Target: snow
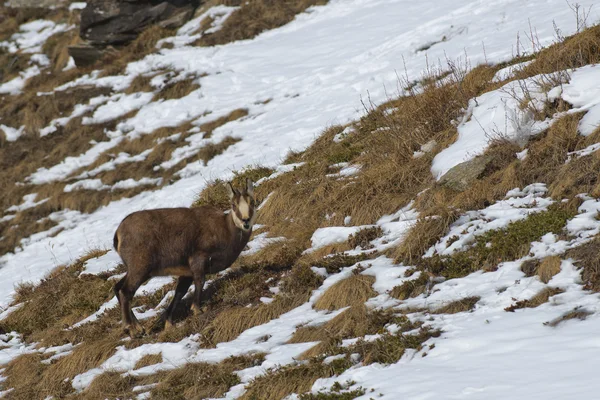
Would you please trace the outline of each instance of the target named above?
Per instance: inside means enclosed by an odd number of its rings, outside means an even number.
[[[25,85],[28,79],[39,74],[41,69],[36,65],[34,65],[29,68],[25,70],[20,72],[18,76],[7,82],[0,84],[0,94],[9,94],[13,95],[18,94]]]
[[[10,53],[15,53],[19,50],[26,53],[41,53],[41,48],[45,41],[53,35],[70,29],[72,28],[65,24],[57,24],[49,20],[37,20],[20,25],[20,32],[14,34],[8,41],[0,42],[0,47],[7,48]]]
[[[85,2],[72,2],[69,6],[69,10],[71,11],[76,10],[80,10],[84,9],[87,5],[87,3]]]
[[[38,282],[47,272],[91,248],[110,248],[115,229],[125,216],[140,209],[188,205],[209,180],[232,178],[233,172],[255,164],[275,168],[274,177],[297,168],[302,164],[279,165],[289,152],[306,149],[326,126],[348,123],[362,115],[361,95],[378,104],[388,99],[386,87],[397,87],[396,69],[405,65],[408,76],[419,76],[429,60],[456,59],[467,53],[471,64],[509,60],[516,33],[529,30],[530,21],[542,46],[554,41],[553,21],[567,34],[575,29],[568,7],[560,0],[501,0],[490,2],[463,0],[436,3],[393,0],[331,0],[327,6],[312,8],[284,27],[261,34],[257,38],[210,48],[189,47],[201,18],[193,20],[169,40],[175,46],[128,65],[125,75],[100,77],[98,70],[62,86],[59,91],[82,84],[109,87],[116,93],[109,97],[100,96],[42,129],[41,135],[51,134],[71,118],[93,112],[85,123],[101,123],[122,117],[115,130],[83,154],[66,158],[59,164],[39,169],[26,180],[33,185],[64,180],[80,168],[89,166],[106,150],[112,149],[116,158],[75,178],[64,190],[107,188],[94,176],[119,165],[143,160],[149,153],[133,155],[118,152],[120,142],[188,121],[197,126],[241,108],[248,108],[248,117],[220,126],[208,139],[199,130],[187,139],[187,147],[173,154],[172,166],[203,146],[232,136],[242,140],[208,163],[191,162],[180,172],[178,181],[128,199],[117,200],[88,215],[66,209],[50,216],[59,226],[24,239],[20,250],[0,257],[0,306],[7,311],[17,282]],[[561,271],[546,286],[536,277],[525,277],[519,268],[525,259],[502,263],[495,272],[477,272],[463,278],[439,282],[424,294],[401,303],[388,295],[393,287],[418,277],[418,273],[404,277],[411,266],[395,264],[392,259],[382,256],[361,264],[363,274],[374,276],[377,296],[367,302],[368,307],[434,309],[467,296],[482,297],[473,312],[444,315],[416,312],[408,316],[444,331],[441,338],[429,340],[436,348],[409,353],[394,365],[358,365],[337,377],[316,381],[313,391],[350,379],[384,399],[413,398],[587,398],[595,380],[593,367],[600,354],[600,342],[593,334],[600,326],[597,313],[582,321],[569,321],[552,328],[544,324],[579,306],[596,313],[598,296],[582,290],[580,273],[570,260],[562,260]],[[243,392],[245,383],[274,367],[293,363],[298,355],[316,343],[286,344],[298,325],[324,323],[344,310],[328,313],[311,308],[328,287],[353,274],[358,264],[326,277],[323,285],[312,294],[310,301],[267,323],[247,330],[235,339],[210,349],[200,348],[197,334],[175,343],[148,343],[132,349],[121,348],[101,365],[72,379],[73,388],[84,391],[94,377],[106,370],[140,376],[198,361],[218,362],[232,355],[267,352],[266,360],[259,366],[237,372],[243,384],[233,387],[225,398],[234,398]],[[431,171],[435,177],[485,151],[491,138],[501,136],[525,146],[528,139],[552,122],[536,122],[518,108],[519,82],[509,82],[501,88],[472,100],[459,127],[459,140],[435,156]],[[427,253],[444,255],[468,248],[477,236],[546,209],[552,202],[542,184],[511,190],[506,198],[481,210],[466,211]],[[585,196],[578,215],[566,223],[567,239],[549,233],[532,244],[530,257],[542,258],[584,243],[600,231],[599,201]],[[575,106],[570,112],[587,111],[579,130],[586,136],[599,123],[599,67],[591,66],[570,72],[570,81],[551,93]],[[202,87],[180,99],[152,102],[152,94],[120,94],[137,75],[159,73],[155,82],[164,84],[183,76],[197,76]],[[375,222],[385,234],[371,243],[380,251],[398,245],[420,216],[411,204]],[[53,25],[38,23],[23,28],[20,36],[8,40],[10,52],[18,47],[36,53]],[[312,249],[343,241],[365,226],[322,227],[312,235]],[[503,309],[519,299],[529,298],[545,287],[559,287],[566,291],[537,308],[506,313]],[[113,250],[86,262],[84,274],[112,271],[119,259]],[[15,335],[0,337],[9,346],[0,350],[0,364],[33,349]],[[40,66],[34,64],[19,77],[0,85],[0,93],[17,93],[27,78],[39,73]],[[144,355],[162,353],[164,362],[133,371],[136,362]],[[172,278],[153,279],[138,291],[138,295],[154,292],[173,282]],[[277,239],[260,233],[250,242],[248,254]],[[92,321],[118,303],[115,297],[74,326]],[[532,80],[522,81],[534,94],[534,107],[545,99]],[[125,180],[120,187],[160,183],[149,176],[138,181]],[[171,295],[171,291],[155,310],[135,310],[137,316],[155,316]],[[219,17],[212,28],[217,30],[231,8],[219,15],[214,8],[207,11]],[[583,156],[599,149],[591,146],[570,156]],[[347,128],[333,139],[341,142],[353,129]],[[23,206],[35,205],[33,196],[24,199]],[[436,144],[424,144],[420,151],[432,151]],[[596,20],[600,14],[593,8],[590,18]],[[132,110],[139,110],[134,116],[122,118]],[[55,351],[57,355],[69,352],[70,348]]]
[[[455,252],[464,250],[474,243],[476,237],[488,231],[501,229],[516,221],[524,219],[530,214],[543,211],[554,202],[551,198],[543,197],[547,192],[544,184],[535,184],[526,187],[522,190],[516,189],[509,192],[504,200],[497,202],[484,209],[475,211],[469,211],[452,224],[448,233],[426,252],[426,256],[441,255],[449,255]]]
[[[31,193],[23,196],[23,202],[19,205],[14,205],[10,207],[5,211],[10,212],[18,212],[35,207],[44,203],[49,200],[49,198],[43,199],[37,202],[35,200],[37,197],[37,193]]]
[[[526,61],[519,63],[510,65],[497,71],[492,80],[495,82],[501,82],[511,78],[517,73],[521,71],[533,61]]]
[[[117,118],[141,107],[149,103],[153,99],[154,93],[142,92],[141,93],[123,94],[122,93],[116,94],[109,98],[107,102],[96,109],[96,110],[91,118],[84,117],[81,124],[97,124],[104,123]]]
[[[109,186],[103,184],[100,179],[84,179],[71,184],[66,185],[63,192],[70,192],[78,190],[102,190],[110,188]]]
[[[121,262],[119,255],[113,250],[109,250],[106,254],[99,257],[93,258],[85,262],[85,271],[82,273],[95,275],[106,272],[109,272],[115,269]]]
[[[0,130],[4,132],[4,135],[7,141],[16,141],[23,133],[25,127],[24,125],[17,129],[1,124],[0,125]]]
[[[352,227],[332,227],[318,228],[313,234],[311,239],[312,247],[307,251],[312,251],[332,244],[345,242],[350,235],[354,234],[360,230],[370,226],[354,226]]]
[[[523,80],[509,82],[501,88],[484,94],[469,101],[468,109],[457,128],[459,135],[457,141],[436,155],[432,163],[431,172],[438,179],[455,166],[483,154],[493,140],[504,139],[509,140],[521,145],[526,144],[529,138],[548,128],[550,121],[535,121],[530,111],[521,109],[521,100],[531,95],[533,106],[539,105],[534,100],[542,101],[544,96],[541,92],[535,77]]]

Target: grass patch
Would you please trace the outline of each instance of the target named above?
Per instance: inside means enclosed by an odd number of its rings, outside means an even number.
[[[2,323],[3,329],[7,331],[18,331],[29,340],[42,342],[46,345],[52,345],[52,341],[58,339],[54,337],[55,331],[59,331],[75,323],[93,313],[105,302],[113,296],[112,291],[113,283],[95,275],[81,274],[84,269],[85,261],[105,253],[107,251],[91,251],[68,266],[59,267],[53,271],[34,288],[27,284],[17,289],[16,302],[24,302],[25,304],[7,317]]]
[[[382,236],[383,236],[383,230],[379,226],[362,229],[355,233],[349,236],[348,240],[348,244],[351,249],[358,247],[365,249],[370,249],[374,247],[371,243],[374,240]]]
[[[232,372],[261,364],[264,359],[264,354],[256,354],[249,356],[241,356],[228,358],[218,364],[198,363],[189,363],[184,366],[168,372],[160,380],[159,384],[151,390],[151,398],[180,400],[212,398],[221,397],[233,386],[240,383],[239,377]]]
[[[184,79],[173,83],[169,83],[163,87],[160,91],[155,94],[152,101],[166,100],[183,98],[199,88],[201,86],[196,82],[198,78],[194,77]]]
[[[225,21],[220,29],[213,33],[203,35],[194,45],[209,46],[223,44],[239,40],[251,39],[264,31],[276,28],[284,25],[293,20],[296,15],[304,11],[310,6],[327,4],[327,0],[252,0],[245,2],[234,1],[234,4],[241,7],[232,13]]]
[[[568,219],[575,216],[581,200],[576,198],[571,201],[555,203],[548,207],[546,211],[530,214],[527,218],[510,223],[506,228],[487,232],[475,238],[475,244],[468,250],[441,257],[437,254],[429,258],[423,258],[419,266],[435,274],[440,274],[448,278],[459,278],[481,269],[494,271],[499,262],[516,260],[528,254],[531,242],[537,240],[549,232],[557,234],[561,233]]]
[[[163,357],[161,353],[156,353],[158,354],[147,354],[142,357],[135,365],[133,369],[135,370],[148,366],[156,364],[163,362]]]
[[[441,209],[438,215],[427,217],[419,218],[414,225],[405,236],[399,246],[394,250],[392,255],[396,262],[402,262],[408,265],[413,264],[418,261],[425,252],[432,246],[448,231],[449,227],[458,217],[458,213],[445,209]]]
[[[220,311],[210,323],[202,332],[202,338],[205,344],[209,346],[215,346],[217,343],[230,341],[236,338],[244,331],[252,327],[264,324],[297,307],[308,300],[307,295],[287,296],[281,295],[275,297],[271,303],[263,304],[253,307],[241,307],[227,308]]]
[[[568,312],[553,320],[544,323],[545,326],[555,327],[562,323],[569,320],[576,319],[583,321],[589,316],[593,314],[593,312],[585,309],[580,308],[576,308]]]
[[[349,306],[362,304],[372,297],[377,295],[372,286],[375,281],[375,277],[361,274],[354,274],[349,277],[338,282],[326,290],[314,304],[314,308],[318,310],[335,310]]]
[[[600,237],[595,237],[593,240],[575,248],[568,250],[565,257],[573,259],[577,265],[582,268],[581,274],[585,290],[590,290],[594,292],[600,292]]]
[[[298,328],[288,343],[297,343],[317,341],[326,341],[332,338],[339,339],[345,339],[383,333],[386,325],[392,323],[404,324],[409,323],[405,316],[398,317],[389,311],[378,311],[368,310],[364,304],[359,305],[355,305],[324,324],[317,326],[306,326]]]
[[[549,298],[555,295],[560,294],[565,292],[559,288],[544,288],[538,293],[530,299],[518,301],[514,304],[510,306],[505,308],[505,311],[512,312],[518,309],[527,308],[535,308],[549,301]]]
[[[477,303],[481,298],[477,296],[473,296],[454,301],[434,310],[433,313],[440,314],[453,314],[463,312],[467,312],[472,311],[475,307]]]
[[[395,287],[391,290],[390,295],[391,296],[399,300],[405,300],[409,298],[413,298],[418,296],[426,291],[427,286],[429,283],[429,276],[424,272],[420,272],[419,276],[416,279],[408,280],[399,285]]]
[[[240,398],[240,400],[279,400],[293,393],[301,393],[308,392],[316,380],[320,378],[325,378],[340,374],[352,365],[348,358],[339,359],[325,365],[320,357],[301,364],[291,365],[272,370],[266,374],[255,379],[247,386],[247,390]]]

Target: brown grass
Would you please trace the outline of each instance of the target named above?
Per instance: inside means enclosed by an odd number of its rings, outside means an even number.
[[[161,378],[160,383],[151,392],[152,398],[165,399],[179,399],[184,400],[222,397],[228,391],[230,387],[240,383],[240,378],[232,372],[261,364],[264,358],[264,354],[255,354],[248,356],[231,357],[218,364],[196,363],[189,363],[181,367],[167,373]]]
[[[138,360],[133,369],[135,370],[148,366],[156,364],[163,362],[163,357],[161,353],[156,353],[158,354],[147,354],[143,356],[140,360]]]
[[[251,39],[264,31],[282,26],[293,20],[296,15],[304,11],[310,6],[327,4],[327,0],[252,0],[245,2],[233,1],[232,3],[241,7],[231,14],[229,18],[225,21],[221,29],[213,33],[204,35],[194,45],[211,46],[228,43],[239,40]]]
[[[354,234],[350,235],[348,239],[348,246],[352,249],[359,247],[363,249],[370,249],[374,247],[371,243],[374,240],[382,236],[383,236],[383,230],[378,226],[374,227],[366,228],[360,230]]]
[[[596,237],[591,241],[568,251],[567,250],[566,257],[571,258],[575,261],[576,264],[582,268],[582,278],[585,290],[590,290],[594,292],[600,292],[600,238]]]
[[[535,308],[549,301],[549,298],[555,295],[560,294],[564,292],[564,290],[557,288],[552,288],[548,287],[543,289],[538,293],[530,299],[518,301],[514,304],[506,308],[505,307],[505,311],[513,312],[517,309],[528,308]]]
[[[447,232],[449,227],[458,217],[458,213],[444,208],[439,208],[439,214],[433,216],[423,217],[418,220],[405,236],[401,243],[393,252],[395,262],[402,262],[408,265],[413,264],[433,245]]]
[[[425,292],[427,286],[430,278],[428,274],[422,271],[418,278],[406,281],[400,285],[393,288],[390,293],[390,296],[400,300],[403,300],[416,297]]]
[[[477,296],[465,298],[452,302],[434,310],[433,312],[437,314],[454,314],[456,313],[472,311],[475,307],[477,303],[481,298]]]
[[[381,333],[385,333],[385,326],[391,323],[395,323],[402,326],[403,331],[412,329],[415,326],[405,317],[396,317],[391,311],[377,311],[369,310],[363,305],[354,305],[326,323],[318,326],[303,326],[298,328],[288,343],[301,343],[306,342],[319,341],[320,343],[303,353],[299,358],[305,360],[328,353],[334,347],[339,344],[342,339],[352,338]]]
[[[38,353],[22,355],[15,359],[8,365],[4,375],[8,378],[3,384],[4,389],[15,388],[10,393],[8,399],[41,399],[51,396],[62,398],[72,393],[71,379],[75,376],[98,366],[112,355],[119,341],[114,338],[102,338],[90,343],[86,343],[75,348],[71,354],[65,356],[50,364],[41,364],[42,356]]]
[[[239,307],[223,309],[203,331],[203,339],[208,346],[215,346],[217,343],[230,341],[234,339],[246,330],[252,327],[264,324],[299,306],[308,300],[307,295],[287,296],[281,295],[276,297],[271,303],[263,304],[253,307]]]
[[[555,327],[564,322],[572,319],[585,320],[589,316],[593,314],[593,312],[589,310],[583,309],[578,307],[568,312],[553,320],[543,323],[546,325],[551,327]]]
[[[197,83],[197,77],[190,77],[176,82],[167,84],[158,92],[154,95],[153,101],[167,100],[172,99],[178,99],[186,96],[197,89],[201,86]]]
[[[94,275],[80,275],[86,260],[104,254],[105,251],[92,251],[77,260],[70,266],[59,267],[53,271],[34,289],[27,285],[17,291],[16,302],[25,302],[25,304],[2,321],[2,328],[8,331],[14,330],[20,332],[28,339],[35,341],[42,341],[45,345],[62,344],[53,342],[61,338],[55,336],[56,332],[75,323],[93,313],[112,296],[112,287],[113,283]]]
[[[550,256],[543,259],[540,264],[537,270],[537,274],[542,282],[547,283],[557,274],[561,271],[561,261],[560,257],[556,256]]]
[[[266,374],[253,380],[247,387],[247,391],[240,397],[240,400],[278,400],[283,398],[292,393],[303,393],[309,391],[316,380],[320,378],[330,377],[339,374],[351,366],[351,363],[346,359],[336,360],[329,364],[323,364],[321,359],[316,359],[302,364],[286,366],[275,370],[272,370]]]
[[[214,130],[228,123],[242,118],[248,116],[248,110],[243,108],[232,110],[229,114],[218,118],[212,121],[207,122],[201,125],[200,126],[201,131],[205,133],[205,137],[207,138],[211,137]]]
[[[376,279],[372,276],[357,274],[351,276],[338,282],[326,290],[324,294],[314,303],[314,308],[318,310],[336,310],[344,307],[363,304],[370,298],[375,296],[376,292],[371,288]]]

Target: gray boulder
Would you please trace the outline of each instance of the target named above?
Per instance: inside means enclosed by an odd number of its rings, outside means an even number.
[[[494,159],[494,157],[490,155],[482,155],[476,157],[473,159],[457,165],[452,168],[440,178],[439,183],[440,184],[456,191],[464,191],[477,179],[482,176],[487,167]]]
[[[146,28],[151,25],[156,24],[171,28],[177,28],[189,20],[198,4],[195,0],[168,0],[164,1],[136,0],[90,0],[81,12],[80,36],[92,46],[122,45],[132,41]]]

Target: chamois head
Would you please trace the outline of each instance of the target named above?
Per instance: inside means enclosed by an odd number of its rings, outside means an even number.
[[[246,231],[251,230],[255,220],[255,201],[254,197],[253,184],[252,180],[248,178],[246,181],[246,188],[241,192],[233,187],[229,182],[227,186],[231,203],[231,213],[234,223],[240,229]]]

